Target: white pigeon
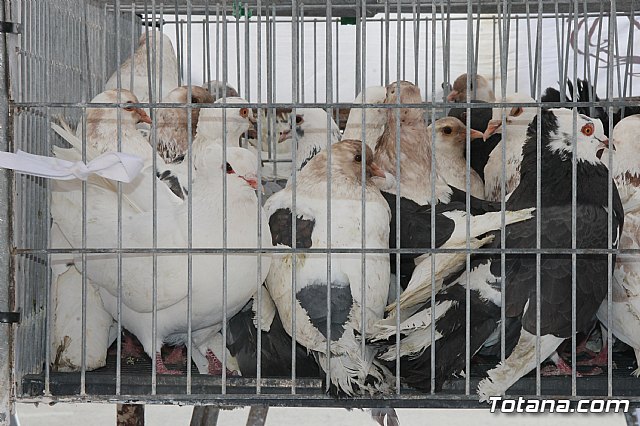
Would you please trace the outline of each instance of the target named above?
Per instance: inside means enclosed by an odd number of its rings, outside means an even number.
[[[389,255],[384,253],[335,253],[331,254],[331,283],[327,284],[327,255],[323,253],[311,254],[297,254],[294,265],[292,253],[279,253],[273,255],[273,262],[266,283],[287,333],[292,334],[292,290],[295,294],[296,341],[315,355],[320,366],[330,373],[331,392],[348,395],[383,392],[388,389],[386,369],[374,361],[374,350],[367,348],[363,354],[355,333],[366,331],[383,317],[389,283]],[[331,219],[330,248],[388,248],[390,212],[386,202],[370,179],[372,175],[384,176],[383,171],[372,162],[372,151],[366,145],[366,182],[361,182],[363,144],[358,141],[344,141],[331,146]],[[296,244],[298,248],[328,248],[327,177],[328,150],[322,150],[300,172],[297,179],[296,224]],[[292,187],[288,186],[268,199],[265,209],[268,216],[273,245],[292,247]],[[362,184],[365,188],[366,230],[366,242],[362,242]],[[327,330],[327,297],[329,286],[331,297],[331,311],[330,326]],[[330,361],[327,352],[327,339],[330,335],[331,346]],[[366,307],[366,322],[362,324],[362,306]],[[366,280],[362,273],[362,259],[366,262]],[[296,280],[292,282],[292,270],[295,266]],[[362,292],[363,279],[366,297]]]
[[[156,147],[158,152],[165,163],[172,163],[181,162],[185,155],[189,145],[188,122],[188,111],[186,104],[210,103],[214,103],[214,98],[207,90],[197,86],[191,86],[191,99],[189,103],[187,98],[189,93],[189,86],[181,86],[172,90],[168,95],[163,98],[163,103],[174,103],[185,104],[183,107],[171,108],[157,108],[155,115],[156,127],[157,131],[155,138]],[[195,138],[200,109],[193,105],[191,111],[191,141]],[[154,139],[153,134],[150,134],[150,144],[153,145]]]
[[[73,255],[55,254],[51,258],[52,276],[51,282],[53,323],[50,362],[61,371],[74,371],[80,369],[82,332],[81,311],[81,277],[73,264]],[[140,156],[149,162],[153,152],[146,140],[135,128],[138,122],[150,122],[148,115],[139,107],[123,107],[118,114],[117,108],[87,108],[85,156],[89,161],[101,153],[118,151],[118,134],[121,141],[121,151]],[[51,202],[52,225],[51,236],[52,248],[70,248],[71,244],[61,230],[70,227],[78,227],[81,222],[80,209],[82,205],[82,185],[79,180],[66,181],[52,181]],[[112,320],[110,315],[105,311],[94,284],[89,279],[87,284],[86,351],[86,368],[90,370],[104,366],[107,349],[114,336],[109,337]],[[152,182],[156,175],[149,170],[143,172],[132,183],[122,184],[123,212],[151,211],[153,204]],[[109,193],[114,204],[101,213],[117,219],[115,183],[93,177],[88,181],[95,184],[87,185],[87,206],[90,213],[91,201],[103,193]],[[59,158],[76,161],[82,160],[83,143],[70,130],[54,125],[54,129],[73,146],[69,149],[54,147],[54,155]],[[157,184],[157,206],[175,205],[180,201],[162,184]],[[118,90],[108,90],[94,97],[92,103],[105,103],[118,102]],[[137,98],[130,91],[122,90],[120,94],[120,103],[138,103]],[[148,222],[146,229],[152,232],[152,223]],[[118,115],[120,115],[120,126],[118,130]],[[113,236],[118,231],[113,228]]]
[[[620,249],[640,249],[640,211],[638,207],[638,200],[640,196],[640,164],[639,157],[640,153],[637,142],[640,131],[640,115],[632,115],[621,120],[615,127],[612,134],[613,152],[613,176],[621,196],[625,209],[624,227],[619,245]],[[638,367],[632,374],[640,378],[640,265],[635,254],[617,254],[616,262],[612,284],[612,305],[611,326],[613,335],[634,349]],[[599,319],[606,328],[608,321],[608,306],[605,298],[597,313]],[[608,151],[604,151],[601,158],[604,163],[608,164]],[[605,340],[601,351],[607,351],[607,344]]]
[[[152,43],[153,48],[148,50],[147,35],[146,29],[140,37],[133,56],[129,57],[111,76],[105,84],[105,90],[118,88],[118,73],[120,73],[120,88],[128,89],[136,95],[141,103],[149,102],[150,98],[149,93],[148,64],[155,64],[151,77],[152,87],[151,93],[155,95],[153,102],[159,102],[173,89],[178,86],[178,68],[176,56],[173,46],[169,37],[156,30],[148,29],[148,36]]]
[[[374,151],[376,144],[382,134],[386,123],[386,112],[384,108],[364,108],[364,142]],[[363,117],[363,109],[353,106],[350,111],[343,135],[343,139],[359,140],[363,141],[362,121]],[[379,86],[372,86],[367,88],[356,97],[352,103],[359,104],[365,103],[370,104],[383,104],[386,98],[386,88]]]
[[[280,133],[279,142],[290,140],[290,144],[296,143],[295,162],[295,166],[298,173],[315,155],[327,148],[327,142],[333,144],[341,140],[339,128],[332,118],[328,117],[327,113],[324,109],[318,108],[297,108],[295,117],[290,115],[290,127],[284,131]],[[293,154],[289,154],[289,158],[293,158]]]
[[[490,201],[501,201],[501,193],[503,165],[502,159],[503,150],[506,150],[505,155],[506,159],[505,166],[505,195],[509,194],[518,186],[520,179],[520,166],[522,159],[522,148],[526,140],[527,127],[537,113],[536,107],[522,107],[517,104],[535,102],[532,98],[526,95],[516,93],[505,98],[505,102],[516,104],[505,111],[505,119],[506,129],[502,129],[502,108],[494,108],[492,117],[483,136],[485,140],[495,133],[502,133],[502,139],[491,152],[484,170],[484,198]]]
[[[465,156],[466,150],[466,126],[458,119],[454,117],[444,117],[434,122],[428,127],[427,134],[435,153],[436,160],[440,174],[448,184],[463,191],[466,191],[466,166],[467,164]],[[482,180],[476,171],[470,168],[469,172],[470,186],[470,193],[473,197],[484,199],[484,185]],[[482,133],[470,128],[470,140],[482,137]]]
[[[256,176],[257,159],[246,149],[231,147],[227,149],[227,164],[223,163],[223,153],[220,145],[200,139],[193,144],[194,165],[199,172],[192,186],[192,248],[223,248],[223,227],[227,226],[227,248],[258,248],[258,216],[262,215],[262,246],[269,247],[266,218],[258,205],[254,189],[257,185]],[[158,373],[176,373],[166,368],[160,356],[160,349],[164,341],[171,344],[186,343],[187,323],[187,254],[158,254],[157,265],[157,300],[153,300],[153,255],[137,253],[122,255],[122,314],[123,326],[137,336],[147,354],[155,360]],[[218,254],[193,254],[193,288],[192,330],[196,332],[206,329],[206,334],[219,330],[222,326],[223,256]],[[257,263],[255,254],[228,254],[227,259],[227,314],[229,318],[240,310],[256,290],[256,282],[264,280],[271,261],[267,255],[262,256],[262,277],[257,277]],[[115,255],[88,255],[86,271],[89,278],[98,286],[106,311],[117,316],[117,260]],[[156,212],[158,230],[157,241],[158,248],[188,248],[187,220],[188,204],[184,203],[176,207],[161,209]],[[115,234],[116,224],[111,216],[104,217],[100,214],[107,206],[89,209],[87,225],[87,246],[92,247],[117,248]],[[124,215],[122,222],[123,247],[151,248],[154,244],[151,236],[138,230],[152,218],[153,212]],[[78,246],[81,235],[77,227],[62,230],[73,246]],[[223,177],[226,171],[227,199],[226,222],[223,211]],[[154,306],[157,311],[157,338],[154,343],[151,324]],[[113,202],[110,196],[103,200],[95,199],[95,204]]]
[[[241,98],[226,98],[228,107],[200,108],[197,127],[196,135],[192,143],[194,144],[198,141],[215,144],[222,146],[225,142],[228,147],[238,147],[240,138],[252,125],[255,121],[252,110],[238,105],[248,102]],[[181,163],[158,166],[157,175],[176,194],[182,199],[186,199],[189,187],[188,182],[189,158],[186,154]],[[196,175],[198,170],[192,170],[192,180]],[[222,104],[222,100],[217,100],[215,104]],[[226,134],[226,138],[222,135]]]
[[[470,93],[472,97],[472,100],[479,100],[487,102],[495,102],[495,95],[487,78],[477,73],[472,80],[470,86]],[[452,88],[447,97],[447,101],[452,102],[466,102],[467,80],[467,72],[458,76],[454,82]]]
[[[69,255],[52,255],[51,307],[50,354],[50,363],[54,371],[61,371],[65,372],[80,371],[82,364],[82,340],[83,336],[82,317],[82,277],[73,264],[69,265]],[[116,337],[117,330],[112,316],[105,310],[96,286],[91,281],[87,279],[86,298],[86,327],[84,331],[85,339],[85,367],[88,372],[106,366],[107,349]],[[51,230],[51,248],[71,248],[59,231],[58,225],[54,223]]]

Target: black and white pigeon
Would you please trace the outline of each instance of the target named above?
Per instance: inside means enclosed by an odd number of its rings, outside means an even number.
[[[295,308],[296,329],[293,338],[313,354],[321,368],[330,375],[329,389],[332,393],[349,395],[385,393],[389,388],[389,373],[374,360],[375,350],[367,348],[363,351],[356,334],[368,331],[375,322],[383,317],[389,285],[389,255],[384,253],[333,253],[329,258],[331,275],[328,283],[327,253],[300,253],[294,258],[291,252],[275,253],[266,284],[285,329],[292,336],[292,316]],[[390,214],[388,205],[370,178],[375,175],[384,176],[382,170],[374,163],[371,150],[358,141],[342,141],[331,146],[331,216],[327,209],[327,172],[328,150],[320,151],[297,175],[295,219],[292,202],[292,187],[288,186],[271,197],[265,205],[273,244],[285,248],[293,247],[292,225],[295,225],[295,244],[298,249],[330,248],[335,249],[388,248]],[[362,229],[363,185],[365,193],[366,227],[364,242]],[[362,273],[363,256],[366,263],[366,278]],[[331,314],[328,318],[327,300],[329,293]],[[362,182],[362,167],[365,167],[366,180]],[[364,324],[362,308],[366,307]],[[327,353],[328,341],[332,352]],[[331,229],[329,234],[328,223],[329,216]],[[294,268],[296,280],[292,282]],[[292,294],[296,296],[292,307]]]
[[[576,254],[576,311],[572,313],[572,256],[568,254],[542,254],[540,268],[540,362],[553,355],[560,343],[572,336],[572,314],[574,314],[576,331],[586,333],[592,328],[595,315],[607,292],[608,278],[612,272],[609,268],[607,254]],[[577,178],[576,231],[576,248],[581,249],[600,249],[617,248],[624,224],[624,212],[618,191],[613,187],[613,206],[608,205],[608,170],[601,158],[609,144],[601,122],[578,113],[575,117],[577,132],[575,142]],[[540,136],[542,145],[541,172],[541,205],[536,213],[540,220],[540,247],[544,249],[572,249],[572,165],[574,112],[566,109],[542,110]],[[521,319],[522,327],[517,343],[507,359],[488,372],[488,377],[479,382],[478,393],[481,401],[502,394],[520,378],[536,367],[536,254],[507,254],[506,259],[506,317]],[[523,153],[520,183],[507,202],[507,208],[524,208],[536,205],[536,132],[538,116],[530,125]],[[532,249],[536,247],[536,222],[531,220],[509,226],[507,230],[506,247]],[[479,270],[478,275],[484,270],[485,283],[499,283],[499,262],[491,261]],[[609,247],[608,210],[612,212],[612,247]],[[482,282],[482,274],[476,278]]]
[[[501,285],[500,272],[500,255],[472,255],[471,271],[449,279],[434,301],[429,301],[411,317],[401,319],[401,374],[405,383],[422,390],[431,390],[431,328],[435,317],[436,390],[441,388],[444,381],[465,369],[466,337],[466,282],[470,287],[470,352],[472,356],[489,342],[495,342],[500,332]],[[541,218],[541,248],[552,249],[571,248],[571,147],[572,110],[542,110],[542,205],[533,213]],[[509,324],[522,322],[522,330],[506,342],[508,359],[489,372],[489,378],[482,381],[478,389],[481,400],[486,400],[489,396],[502,394],[521,377],[535,367],[535,254],[507,254],[505,264],[507,333],[509,339]],[[607,144],[600,122],[578,114],[577,158],[578,162],[577,248],[607,248],[607,170],[599,157]],[[564,339],[571,336],[571,255],[543,255],[541,259],[541,362],[550,356]],[[606,293],[608,269],[606,255],[577,255],[577,288],[578,294],[577,331],[590,330],[597,309]],[[522,165],[520,184],[507,203],[507,208],[513,210],[533,207],[536,203],[536,158],[537,118],[529,126]],[[536,245],[536,221],[531,219],[506,226],[506,248],[534,249]],[[383,321],[377,337],[384,349],[378,357],[393,364],[395,357],[395,328]],[[622,206],[616,192],[614,196],[613,222],[614,248],[622,226]],[[489,248],[500,248],[500,232],[493,232]]]

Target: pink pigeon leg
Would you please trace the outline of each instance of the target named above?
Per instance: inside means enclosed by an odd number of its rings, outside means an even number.
[[[181,375],[182,373],[181,371],[177,370],[171,370],[166,367],[162,359],[161,353],[160,352],[156,352],[156,358],[155,356],[156,366],[156,370],[157,374],[176,375]]]
[[[165,358],[165,362],[168,364],[177,364],[182,365],[186,363],[185,356],[182,346],[174,346],[172,350]]]

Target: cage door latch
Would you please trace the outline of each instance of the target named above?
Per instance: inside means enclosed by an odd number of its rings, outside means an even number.
[[[22,32],[22,28],[21,24],[12,22],[0,21],[0,33],[8,33],[19,34]]]
[[[0,323],[10,324],[19,323],[20,321],[20,312],[0,312]]]

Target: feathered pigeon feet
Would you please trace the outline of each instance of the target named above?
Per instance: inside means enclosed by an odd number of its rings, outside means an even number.
[[[142,358],[144,355],[144,351],[141,345],[135,337],[131,334],[125,331],[122,336],[121,357],[126,359],[131,358]]]
[[[553,376],[570,376],[572,373],[572,367],[564,361],[562,357],[558,356],[557,359],[553,358],[554,365],[549,365],[541,368],[541,375],[546,377]],[[598,375],[603,373],[602,368],[596,367],[589,371],[584,372],[580,372],[576,371],[576,377],[580,377]],[[581,365],[579,362],[577,365]]]
[[[184,351],[184,346],[174,346],[172,350],[165,358],[165,363],[173,365],[186,365],[186,355]]]
[[[222,363],[213,352],[209,349],[207,349],[206,356],[208,363],[208,374],[216,376],[222,376]],[[234,370],[229,370],[227,367],[227,376],[239,376],[238,372]]]
[[[488,377],[479,382],[477,393],[479,397],[479,402],[489,402],[489,398],[493,396],[503,396],[506,390],[505,387],[497,382],[495,383]]]
[[[155,359],[156,363],[156,373],[158,374],[171,375],[181,375],[183,371],[175,370],[171,370],[166,367],[162,359],[161,353],[157,351]]]
[[[592,366],[603,367],[608,365],[608,348],[605,343],[602,348],[597,354],[593,353],[594,356],[592,358],[582,361],[577,362],[577,365],[584,366]]]

